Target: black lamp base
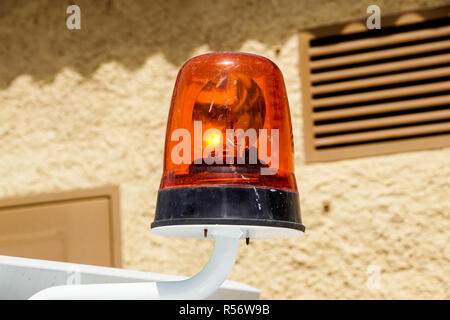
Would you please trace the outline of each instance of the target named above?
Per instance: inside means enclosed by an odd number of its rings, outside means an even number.
[[[188,225],[242,225],[272,227],[295,229],[304,232],[305,228],[301,223],[301,217],[298,193],[281,189],[250,187],[182,187],[159,190],[158,195],[155,219],[150,228],[156,228],[165,226]]]

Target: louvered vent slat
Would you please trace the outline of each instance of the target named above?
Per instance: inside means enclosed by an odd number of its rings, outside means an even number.
[[[450,132],[450,122],[446,123],[425,125],[419,125],[414,127],[402,128],[389,129],[377,131],[372,133],[358,133],[342,135],[337,135],[332,137],[318,138],[316,140],[316,146],[320,147],[338,145],[355,143],[369,141],[374,141],[387,139],[394,138],[398,138],[412,136],[417,136],[425,134],[443,132]]]
[[[383,63],[361,67],[328,72],[316,73],[311,75],[311,79],[313,83],[344,79],[374,75],[398,71],[407,71],[413,68],[430,67],[440,65],[450,64],[450,54],[441,54],[423,58],[415,58],[402,61]]]
[[[321,161],[409,150],[415,150],[436,147],[450,146],[450,6],[418,15],[407,16],[400,19],[394,17],[380,30],[371,31],[364,28],[365,20],[359,25],[329,27],[301,33],[300,56],[305,125],[305,144],[307,161]]]
[[[357,107],[345,109],[342,109],[313,113],[313,121],[319,121],[348,118],[366,116],[370,116],[378,114],[382,114],[406,111],[410,110],[412,112],[417,109],[438,107],[448,105],[450,100],[450,95],[444,95],[428,98],[422,98],[411,100],[406,103],[403,101]]]
[[[450,67],[441,67],[434,69],[402,73],[398,74],[374,77],[366,79],[362,79],[346,81],[331,84],[316,86],[312,86],[312,93],[315,94],[331,93],[333,92],[337,93],[340,91],[364,88],[370,89],[370,87],[387,85],[392,84],[429,79],[448,76],[450,75]]]
[[[380,128],[391,126],[408,125],[426,122],[444,120],[450,121],[450,110],[438,110],[440,111],[421,112],[421,113],[396,116],[392,116],[374,119],[350,121],[324,125],[314,127],[314,133],[318,135],[322,134],[339,133],[351,131],[355,131],[367,129]]]
[[[407,98],[419,94],[427,94],[450,90],[450,81],[443,81],[443,82],[411,86],[399,88],[365,92],[328,98],[317,98],[312,100],[313,106],[316,108],[322,108],[336,106],[340,106],[345,107],[346,104],[365,103],[378,100],[378,99],[399,98]]]
[[[349,65],[359,63],[366,63],[382,59],[393,58],[397,58],[411,55],[426,54],[435,51],[447,50],[450,49],[450,40],[442,40],[431,43],[412,45],[411,46],[382,50],[371,52],[352,54],[345,56],[311,61],[311,65],[313,72],[317,69],[321,69]]]
[[[430,28],[422,30],[401,33],[383,37],[377,40],[376,42],[371,39],[365,39],[338,43],[333,45],[328,45],[310,48],[310,56],[313,57],[324,55],[334,54],[344,52],[372,48],[378,48],[384,46],[402,43],[448,36],[450,33],[450,25],[437,28]]]

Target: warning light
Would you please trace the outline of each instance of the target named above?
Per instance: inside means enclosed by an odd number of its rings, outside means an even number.
[[[159,234],[184,237],[207,237],[207,230],[218,226],[238,228],[243,232],[243,238],[268,238],[293,236],[303,232],[305,227],[301,224],[299,198],[294,171],[294,151],[289,106],[282,74],[278,67],[271,61],[263,57],[244,53],[225,52],[207,54],[195,57],[185,63],[178,74],[172,98],[167,127],[164,157],[164,169],[158,196],[155,219],[152,225],[152,231]]]

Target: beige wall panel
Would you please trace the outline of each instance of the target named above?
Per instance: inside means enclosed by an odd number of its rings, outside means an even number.
[[[109,218],[109,199],[94,199],[85,201],[76,201],[68,203],[44,205],[32,207],[5,209],[0,209],[0,254],[32,258],[82,263],[107,266],[111,265],[111,251]]]
[[[26,197],[17,197],[0,200],[0,255],[7,255],[32,258],[107,266],[121,267],[121,247],[119,201],[118,187],[104,187],[99,188],[38,195]]]

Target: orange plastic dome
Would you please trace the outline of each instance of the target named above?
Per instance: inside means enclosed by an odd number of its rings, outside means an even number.
[[[207,54],[195,57],[185,63],[178,74],[173,94],[167,125],[163,175],[161,181],[154,227],[177,224],[208,224],[212,223],[272,225],[278,219],[284,226],[304,231],[301,224],[296,181],[294,173],[294,149],[288,100],[282,74],[279,69],[272,61],[260,56],[244,53],[225,52]],[[240,213],[233,213],[230,201],[239,202]]]

